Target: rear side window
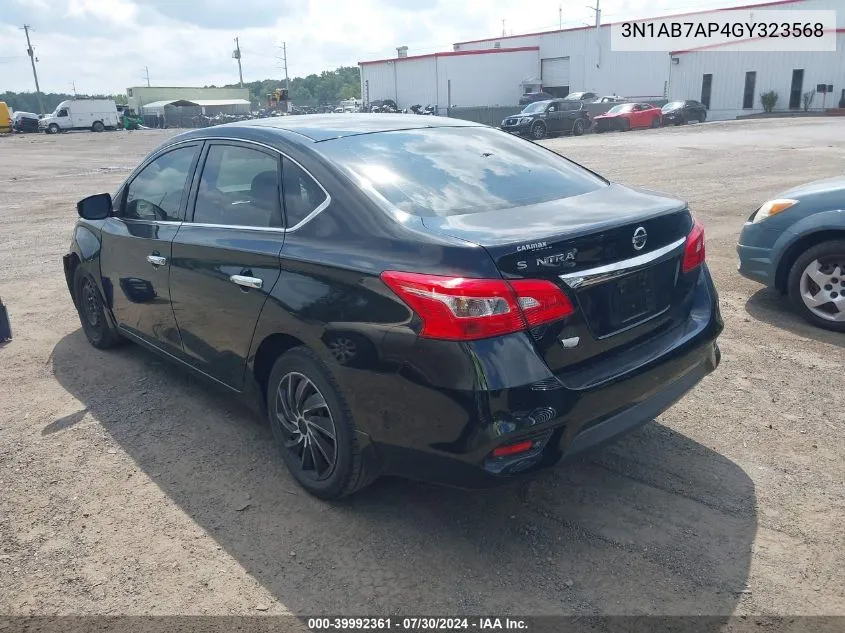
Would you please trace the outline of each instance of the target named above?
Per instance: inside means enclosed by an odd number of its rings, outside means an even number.
[[[486,211],[541,203],[588,193],[606,185],[602,179],[550,151],[502,132],[482,127],[442,127],[351,136],[319,143],[324,155],[352,173],[365,191],[372,192],[400,210],[420,216],[444,216],[478,213]]]
[[[327,201],[327,194],[315,180],[294,162],[283,157],[283,187],[286,218],[286,224],[288,228],[295,227]]]
[[[198,186],[193,221],[197,223],[265,228],[282,226],[278,157],[259,150],[240,146],[217,144],[209,148]]]
[[[194,145],[173,150],[158,157],[146,166],[128,185],[123,217],[130,219],[177,221],[181,219],[180,214],[182,195],[198,148]]]

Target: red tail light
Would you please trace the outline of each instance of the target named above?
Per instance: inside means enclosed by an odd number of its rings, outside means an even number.
[[[516,280],[509,282],[502,279],[477,279],[392,271],[386,271],[380,276],[384,283],[417,313],[424,324],[420,336],[448,340],[474,340],[512,333],[559,319],[574,312],[571,302],[553,282],[542,280]]]
[[[699,221],[695,220],[692,228],[687,238],[684,252],[684,256],[682,266],[682,271],[686,273],[691,271],[702,264],[705,260],[705,236],[704,227]]]
[[[516,443],[495,448],[492,453],[492,457],[499,457],[512,455],[530,451],[533,447],[533,443],[531,440],[527,440]]]

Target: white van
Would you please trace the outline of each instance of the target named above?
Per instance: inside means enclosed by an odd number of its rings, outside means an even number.
[[[106,99],[80,99],[63,101],[58,105],[53,113],[45,116],[39,122],[39,128],[49,133],[55,133],[75,129],[86,129],[101,133],[105,129],[116,129],[118,122],[118,115],[115,101]]]

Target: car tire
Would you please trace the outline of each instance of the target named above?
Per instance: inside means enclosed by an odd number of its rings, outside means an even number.
[[[104,131],[105,129],[104,124],[100,121],[95,121],[92,125],[92,131],[95,132],[99,133]]]
[[[572,129],[572,135],[577,136],[583,135],[585,128],[585,124],[583,120],[579,119],[574,122]]]
[[[532,139],[536,140],[540,140],[546,137],[547,133],[547,129],[546,125],[542,122],[536,122],[531,126],[530,130]]]
[[[625,132],[627,132],[631,130],[631,124],[629,120],[625,119],[624,118],[620,124],[620,131]]]
[[[274,437],[289,471],[298,484],[315,497],[327,500],[336,499],[353,494],[374,480],[368,473],[349,406],[326,365],[308,347],[297,347],[278,357],[269,377],[267,391],[267,412]]]
[[[661,125],[661,121],[659,117],[653,117],[651,125],[651,128],[654,129],[659,128]]]
[[[106,349],[114,347],[126,341],[116,330],[107,317],[100,291],[94,279],[78,265],[74,273],[73,287],[74,291],[74,302],[77,308],[82,328],[90,344],[94,347],[100,349]]]
[[[699,116],[698,121],[700,123],[702,123],[706,121],[707,116],[706,112],[702,112]]]
[[[795,310],[807,321],[821,328],[836,332],[845,332],[845,313],[840,317],[842,321],[833,320],[836,313],[836,306],[832,304],[833,300],[845,296],[845,279],[838,275],[845,275],[845,240],[831,240],[813,246],[799,255],[792,265],[787,280],[787,289],[790,300]],[[821,266],[815,279],[808,272],[811,266]],[[831,298],[827,303],[817,303],[821,298]],[[828,277],[829,284],[822,283],[824,276]],[[840,309],[845,312],[845,299]],[[836,266],[840,267],[837,274]]]
[[[56,124],[54,123],[49,125],[47,129],[47,133],[52,134],[56,134],[60,132],[60,127]]]

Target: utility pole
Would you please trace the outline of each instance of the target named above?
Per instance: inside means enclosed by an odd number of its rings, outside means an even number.
[[[559,30],[562,30],[562,4],[560,4],[559,7]]]
[[[595,26],[597,29],[600,28],[601,22],[601,17],[600,0],[596,0],[596,4],[595,7],[591,6],[587,6],[590,10],[595,12]]]
[[[147,86],[148,87],[150,87],[150,81],[148,65],[144,67]]]
[[[234,40],[237,48],[233,52],[232,57],[236,59],[238,63],[240,87],[243,88],[243,79],[241,61],[241,52],[239,46],[239,40],[237,36]]]
[[[288,68],[286,54],[286,42],[282,42],[282,51],[283,55],[282,60],[285,73],[285,86],[289,91],[289,85]]]
[[[27,53],[30,58],[36,89],[36,97],[38,101],[40,114],[44,114],[43,104],[41,98],[41,93],[37,75],[36,66],[35,64],[36,60],[30,40],[29,33],[30,26],[25,24],[23,27],[27,42]]]
[[[505,19],[502,19],[502,36],[505,37],[506,35],[505,23]]]
[[[75,81],[72,81],[72,87],[74,95],[74,99],[75,98],[77,97],[77,93],[75,85]]]

